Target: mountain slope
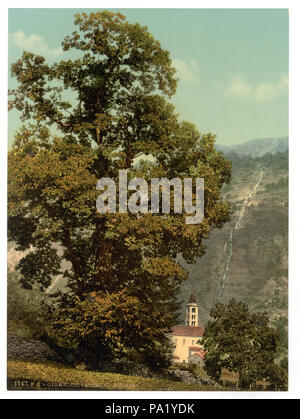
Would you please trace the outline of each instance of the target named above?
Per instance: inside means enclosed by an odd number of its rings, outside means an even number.
[[[226,154],[231,152],[235,152],[240,156],[263,157],[266,153],[274,154],[286,151],[288,148],[288,137],[284,137],[280,138],[273,138],[255,139],[244,143],[231,146],[224,146],[217,144],[216,147],[218,150],[222,151]]]
[[[198,259],[194,265],[190,266],[182,262],[189,272],[189,279],[182,285],[181,297],[184,302],[192,290],[196,293],[200,307],[200,320],[204,325],[209,317],[209,310],[218,301],[227,302],[232,298],[243,301],[249,304],[251,310],[267,310],[270,314],[273,324],[278,327],[287,324],[288,295],[288,155],[288,152],[265,156],[261,158],[241,157],[236,156],[233,160],[233,178],[231,184],[224,188],[224,196],[231,204],[233,211],[231,222],[222,229],[214,232],[207,241],[207,252],[202,258]]]

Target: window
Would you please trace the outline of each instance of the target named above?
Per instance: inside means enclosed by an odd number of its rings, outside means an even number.
[[[192,308],[192,313],[195,313],[196,311],[196,309],[194,308]]]
[[[192,340],[192,345],[194,345],[194,340]]]
[[[183,346],[185,343],[185,339],[183,339]]]

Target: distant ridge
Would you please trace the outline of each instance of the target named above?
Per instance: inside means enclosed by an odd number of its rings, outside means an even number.
[[[261,157],[267,153],[275,154],[281,152],[288,150],[288,137],[282,137],[280,138],[268,138],[256,139],[248,141],[244,143],[231,146],[224,146],[217,144],[216,145],[217,150],[222,151],[227,154],[233,151],[237,153],[237,154],[241,156],[245,155],[249,155],[253,157]]]

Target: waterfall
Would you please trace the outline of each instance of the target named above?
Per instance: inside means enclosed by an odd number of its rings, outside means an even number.
[[[256,191],[263,177],[264,172],[261,168],[258,178],[255,184],[246,197],[243,202],[240,210],[238,214],[237,220],[234,226],[231,230],[228,239],[225,244],[223,251],[226,256],[227,247],[229,250],[226,259],[225,269],[222,278],[222,284],[220,289],[217,294],[217,299],[216,303],[220,302],[224,292],[226,286],[227,276],[232,256],[232,252],[233,248],[232,246],[232,242],[234,231],[240,228],[241,223],[244,216],[246,206],[248,205]]]

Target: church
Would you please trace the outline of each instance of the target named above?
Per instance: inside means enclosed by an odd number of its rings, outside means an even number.
[[[200,365],[204,364],[205,353],[201,345],[201,341],[204,333],[204,327],[199,326],[199,311],[196,296],[192,291],[186,307],[186,316],[185,325],[177,325],[172,328],[170,335],[174,345],[174,357],[173,359],[174,363],[191,363]]]

